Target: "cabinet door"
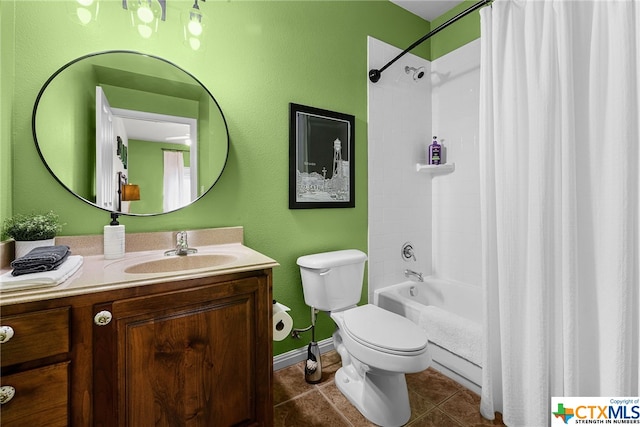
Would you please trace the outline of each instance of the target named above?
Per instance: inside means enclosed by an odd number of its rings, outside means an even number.
[[[95,307],[96,312],[106,309],[114,316],[108,325],[94,327],[94,357],[95,425],[140,427],[147,426],[179,427],[184,426],[226,426],[252,424],[256,418],[256,350],[258,305],[259,283],[258,277],[243,280],[150,296],[117,301]]]

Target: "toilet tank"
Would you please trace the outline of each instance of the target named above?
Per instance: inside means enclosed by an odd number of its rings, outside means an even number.
[[[334,251],[303,256],[297,259],[297,263],[300,267],[305,303],[310,306],[323,311],[337,311],[355,305],[360,301],[363,283],[364,267],[368,255],[358,250],[353,249],[349,250]]]

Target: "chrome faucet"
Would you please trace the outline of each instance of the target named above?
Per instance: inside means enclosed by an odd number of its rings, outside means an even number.
[[[193,248],[189,248],[188,244],[187,231],[179,231],[176,236],[176,248],[173,250],[164,251],[166,256],[173,255],[183,256],[197,252],[197,249]]]
[[[406,269],[404,272],[405,277],[409,277],[412,276],[416,277],[419,282],[423,282],[424,281],[423,274],[409,269]]]

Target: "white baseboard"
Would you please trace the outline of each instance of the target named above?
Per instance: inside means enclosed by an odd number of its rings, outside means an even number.
[[[289,351],[273,357],[273,370],[276,371],[306,360],[308,344],[300,348]],[[334,349],[332,337],[318,342],[319,348],[321,354],[328,352]]]

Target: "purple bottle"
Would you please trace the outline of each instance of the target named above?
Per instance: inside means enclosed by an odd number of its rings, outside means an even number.
[[[435,137],[434,135],[432,144],[429,147],[429,164],[433,165],[437,165],[441,164],[441,145],[438,143],[436,135]]]

